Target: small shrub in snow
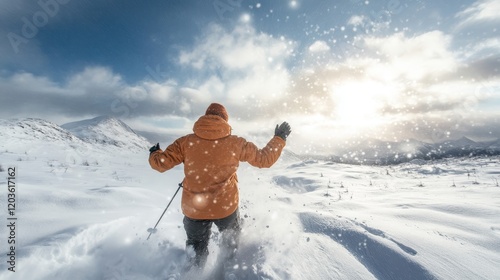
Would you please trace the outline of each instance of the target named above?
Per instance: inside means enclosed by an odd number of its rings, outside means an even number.
[[[81,164],[84,166],[89,166],[90,165],[88,161],[86,160]]]
[[[0,172],[6,171],[5,170],[1,164],[0,166]]]

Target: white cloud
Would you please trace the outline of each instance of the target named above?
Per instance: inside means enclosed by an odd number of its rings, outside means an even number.
[[[485,22],[500,22],[500,1],[496,0],[479,0],[473,4],[469,7],[457,14],[458,18],[462,19],[460,26],[465,26],[478,23]]]
[[[490,38],[483,40],[479,40],[467,49],[466,48],[462,54],[466,59],[471,59],[471,60],[483,57],[494,56],[500,53],[500,38]]]
[[[311,117],[321,115],[329,125],[323,124],[335,132],[336,137],[362,136],[366,137],[399,138],[409,137],[424,138],[433,132],[432,127],[445,127],[456,120],[457,128],[448,128],[455,131],[476,122],[477,112],[488,99],[487,95],[477,93],[488,78],[488,88],[496,88],[500,86],[500,78],[493,75],[482,77],[477,76],[478,69],[493,67],[490,62],[470,64],[465,64],[451,47],[452,37],[439,31],[433,31],[415,36],[406,36],[403,32],[386,37],[365,36],[360,39],[362,51],[358,56],[351,56],[342,61],[316,61],[292,78],[294,85],[287,105],[290,111]],[[494,119],[487,125],[490,126],[494,123]]]
[[[189,92],[179,88],[174,81],[166,81],[162,83],[153,82],[146,80],[134,85],[127,84],[118,74],[114,73],[108,68],[99,66],[86,68],[68,78],[66,83],[61,84],[53,81],[46,77],[25,73],[16,74],[5,78],[0,77],[0,88],[5,94],[0,95],[0,118],[21,117],[35,117],[46,118],[50,120],[66,118],[77,118],[100,115],[113,115],[123,118],[142,116],[175,115],[188,116],[192,114],[191,107],[185,105],[191,101]]]
[[[368,49],[375,52],[382,63],[372,66],[369,70],[372,75],[382,77],[389,73],[396,73],[399,77],[411,80],[420,80],[426,78],[438,78],[443,75],[454,71],[459,65],[453,52],[449,49],[451,40],[451,37],[446,35],[439,31],[433,31],[410,38],[405,37],[403,33],[398,33],[385,38],[373,37],[366,38],[364,42]]]
[[[152,101],[167,102],[175,95],[176,89],[178,86],[175,81],[169,81],[171,80],[161,83],[154,82],[148,81],[142,83],[139,87],[145,90]]]
[[[309,52],[313,53],[324,52],[329,51],[330,49],[330,48],[326,42],[318,40],[319,41],[316,41],[308,48]]]
[[[196,69],[213,69],[221,67],[230,70],[244,70],[255,69],[261,67],[267,67],[272,60],[275,63],[282,63],[289,55],[291,51],[287,44],[264,33],[258,34],[253,27],[246,25],[239,25],[229,32],[219,25],[211,25],[192,50],[186,51],[182,51],[179,58],[180,63]]]
[[[246,24],[240,24],[229,31],[218,25],[210,26],[192,49],[180,52],[179,63],[192,69],[199,75],[204,72],[209,74],[207,78],[189,86],[198,89],[206,96],[224,103],[233,109],[236,114],[247,115],[260,109],[263,105],[278,99],[285,94],[289,85],[289,74],[285,64],[293,51],[293,45],[264,33],[258,33],[253,27]],[[217,76],[213,76],[213,72],[217,72]]]
[[[115,74],[108,68],[100,66],[95,67],[89,67],[85,68],[82,72],[74,74],[75,75],[71,76],[68,82],[68,88],[85,88],[89,87],[93,88],[97,87],[102,88],[109,88],[109,89],[118,87],[124,83],[123,78],[119,75]]]
[[[181,119],[187,123],[198,117],[210,102],[222,102],[228,109],[232,125],[244,131],[245,122],[270,126],[268,134],[272,134],[272,122],[286,120],[292,123],[295,141],[302,136],[302,143],[328,141],[346,136],[403,137],[414,137],[438,127],[445,127],[455,120],[460,129],[474,122],[478,105],[492,96],[479,93],[478,87],[485,82],[471,74],[479,67],[487,68],[491,64],[465,65],[452,50],[451,37],[438,30],[414,36],[399,33],[386,37],[365,36],[358,39],[363,52],[339,61],[325,41],[317,41],[307,47],[302,64],[290,71],[287,64],[296,47],[286,38],[279,39],[257,31],[249,25],[238,25],[229,31],[218,25],[209,26],[193,47],[179,53],[179,64],[190,71],[183,84],[173,80],[161,81],[144,80],[132,85],[125,82],[120,75],[105,67],[90,67],[68,77],[63,85],[46,78],[27,73],[0,78],[0,90],[10,93],[0,95],[0,117],[12,117],[19,113],[42,117],[48,116],[75,117],[93,115],[112,114],[122,117],[142,118]],[[499,77],[488,76],[488,87],[497,89],[500,85]],[[495,39],[476,46],[478,51],[495,47]]]
[[[351,16],[348,21],[348,25],[357,26],[364,25],[367,20],[368,20],[365,16],[361,15],[362,16],[356,15],[352,16]]]

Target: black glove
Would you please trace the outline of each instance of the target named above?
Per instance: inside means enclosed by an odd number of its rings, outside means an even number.
[[[158,142],[157,144],[153,146],[149,149],[150,153],[150,154],[158,150],[160,150],[160,147]]]
[[[280,137],[284,140],[288,137],[291,132],[291,128],[289,124],[287,122],[283,122],[280,126],[276,125],[275,132],[275,136],[279,136]]]

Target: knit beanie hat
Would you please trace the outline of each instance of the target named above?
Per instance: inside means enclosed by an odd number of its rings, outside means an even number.
[[[228,114],[224,106],[220,104],[216,103],[211,103],[213,104],[210,104],[206,111],[205,115],[215,115],[219,116],[225,120],[227,123],[228,119]]]

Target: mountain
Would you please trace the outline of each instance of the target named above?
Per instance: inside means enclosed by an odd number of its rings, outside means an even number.
[[[335,162],[354,164],[395,164],[419,159],[424,160],[430,160],[446,158],[500,155],[500,139],[489,142],[476,142],[466,137],[454,140],[449,140],[442,142],[433,144],[411,139],[400,142],[383,141],[374,139],[368,139],[344,143],[328,156],[319,156],[319,158]]]
[[[0,137],[14,141],[24,140],[25,141],[33,141],[37,140],[48,141],[60,141],[81,143],[80,139],[71,133],[56,124],[41,119],[33,118],[25,118],[27,119],[0,120]]]
[[[109,116],[101,116],[95,118],[63,124],[61,127],[75,135],[86,142],[108,146],[114,146],[121,148],[137,151],[147,149],[151,144],[143,137],[139,135],[131,128],[126,124],[120,120]]]
[[[51,122],[45,120],[34,118],[20,119],[0,120],[0,139],[3,151],[7,151],[12,153],[33,154],[43,154],[48,153],[48,150],[53,150],[59,153],[64,153],[65,148],[73,148],[77,147],[81,149],[87,148],[88,144],[70,132]]]
[[[443,142],[450,145],[451,145],[463,147],[466,146],[477,146],[478,143],[464,136],[464,137],[458,139],[456,140]]]
[[[489,150],[500,150],[500,139],[495,140],[497,141],[492,141],[487,143],[487,145],[486,149]]]
[[[408,139],[402,142],[386,141],[375,139],[364,139],[356,141],[344,143],[336,148],[336,151],[329,156],[328,160],[336,162],[355,164],[390,164],[412,160],[418,158],[422,158],[433,149],[433,145],[413,139]]]
[[[0,154],[1,162],[12,161],[23,162],[28,165],[35,165],[42,157],[47,159],[45,168],[50,168],[49,172],[61,178],[68,175],[67,172],[76,166],[98,166],[99,162],[110,161],[109,156],[119,153],[121,157],[127,157],[146,154],[150,144],[142,137],[136,134],[128,125],[117,119],[109,117],[99,117],[92,119],[71,123],[61,126],[45,120],[35,118],[0,120]],[[116,160],[121,161],[118,157]],[[30,169],[31,167],[24,167]]]
[[[494,143],[499,143],[500,139],[493,142],[476,142],[466,137],[461,138],[456,140],[450,140],[435,144],[434,143],[434,148],[428,158],[435,159],[454,157],[465,157],[480,156],[485,155],[487,156],[492,155],[496,155],[500,154],[500,145]]]

